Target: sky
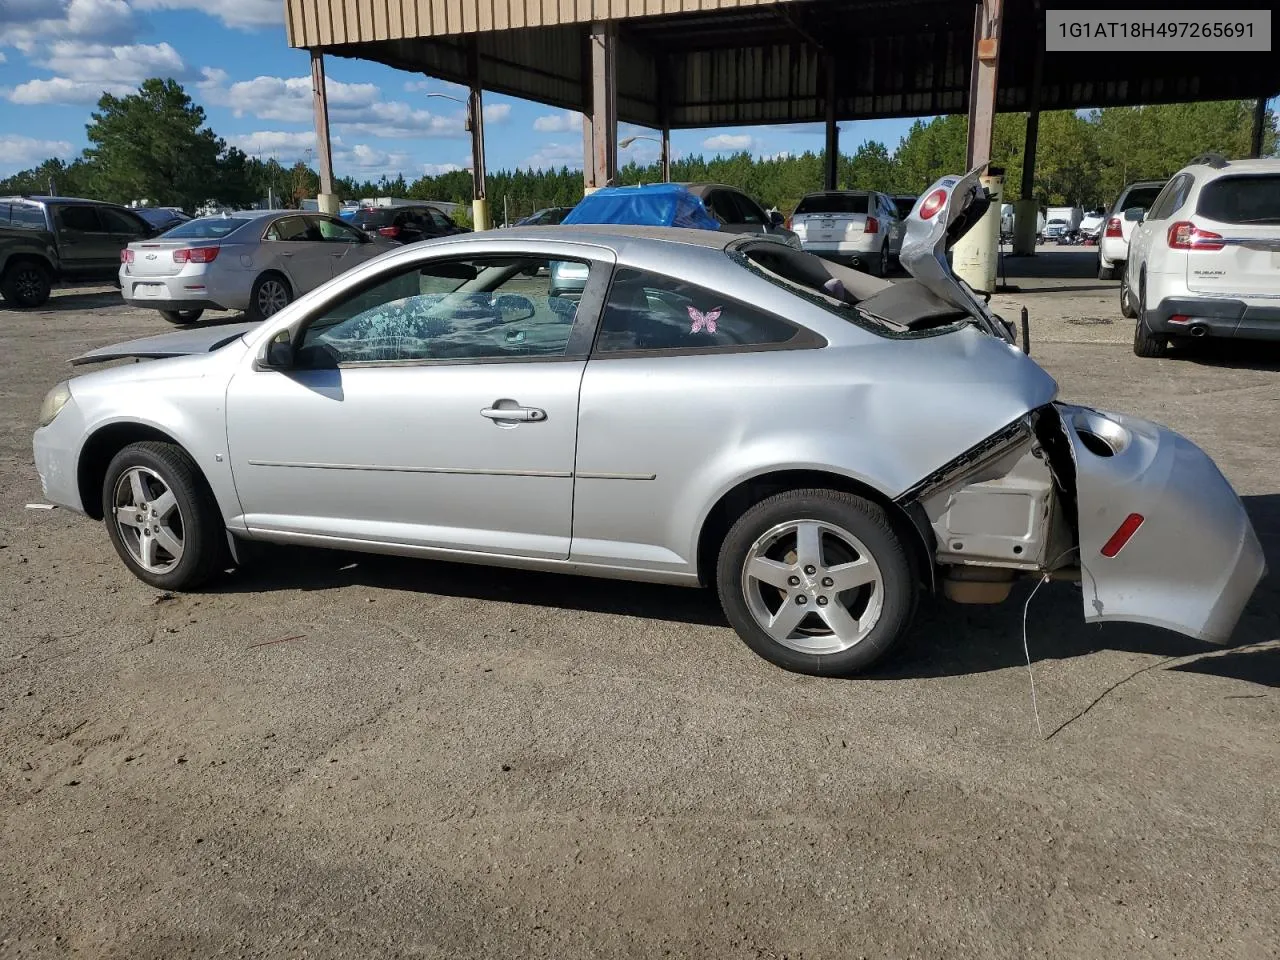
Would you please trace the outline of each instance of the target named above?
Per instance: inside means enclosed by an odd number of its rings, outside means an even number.
[[[0,0],[0,177],[30,167],[51,156],[72,159],[86,146],[85,125],[103,91],[124,96],[150,75],[175,77],[205,110],[210,127],[227,142],[264,159],[315,161],[308,53],[287,47],[282,0]],[[470,166],[470,140],[463,128],[463,106],[428,94],[465,95],[464,88],[370,63],[328,56],[326,60],[335,173],[360,180],[401,173],[408,179]],[[487,169],[582,167],[581,115],[498,94],[485,94]],[[765,127],[734,127],[672,132],[674,157],[749,151],[761,157],[823,149],[822,126],[814,124]],[[882,120],[841,124],[841,152],[852,153],[864,140],[875,139],[894,149],[912,120]],[[641,139],[620,154],[620,162],[653,163],[660,148]],[[619,137],[654,132],[622,124]]]

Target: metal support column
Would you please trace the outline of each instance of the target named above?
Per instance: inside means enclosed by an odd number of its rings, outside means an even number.
[[[487,204],[483,106],[478,50],[475,38],[471,36],[467,44],[469,90],[467,123],[471,136],[473,187],[473,226],[475,230],[487,230],[490,226]]]
[[[317,204],[319,210],[335,215],[340,207],[335,194],[325,74],[322,52],[313,48],[310,52],[316,147],[320,186]]]
[[[969,169],[988,164],[990,157],[995,114],[999,50],[1004,0],[980,0],[975,9],[974,49],[969,96],[969,113],[967,163]]]
[[[1261,158],[1264,142],[1264,130],[1267,102],[1266,97],[1259,97],[1256,101],[1253,115],[1253,119],[1250,158]]]
[[[1020,199],[1014,204],[1014,220],[1012,253],[1019,256],[1034,255],[1036,240],[1039,228],[1038,220],[1039,216],[1038,206],[1034,198],[1034,188],[1044,53],[1043,20],[1038,2],[1035,10],[1041,24],[1036,47],[1024,145],[1021,179]]]
[[[658,76],[658,102],[661,137],[661,173],[662,183],[670,182],[671,176],[670,119],[669,92],[669,82],[668,78],[671,68],[670,58],[664,58]]]
[[[825,75],[826,85],[825,110],[824,190],[835,190],[838,186],[839,158],[839,129],[837,123],[837,87],[834,58],[828,55],[825,59]]]
[[[616,60],[617,46],[617,26],[615,21],[596,21],[589,26],[588,41],[591,84],[590,113],[584,125],[584,145],[589,147],[584,161],[584,185],[587,192],[607,185],[617,174]]]

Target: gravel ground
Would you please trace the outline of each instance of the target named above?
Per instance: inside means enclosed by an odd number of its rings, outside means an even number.
[[[1279,953],[1280,583],[1272,573],[1244,615],[1233,650],[1216,650],[1151,628],[1082,625],[1078,589],[1051,583],[1031,603],[1028,630],[1045,736],[1036,735],[1020,630],[1026,587],[999,608],[926,604],[907,647],[876,675],[847,682],[790,676],[753,657],[728,628],[706,592],[296,550],[273,551],[266,569],[229,576],[201,595],[163,596],[125,574],[100,526],[65,512],[24,509],[39,498],[29,443],[39,399],[81,349],[165,329],[158,317],[123,307],[112,291],[62,291],[44,312],[0,311],[0,957],[659,957],[1275,957]],[[1280,488],[1274,426],[1280,395],[1280,352],[1251,345],[1153,362],[1134,358],[1113,284],[1090,279],[1094,254],[1082,249],[1007,261],[1013,292],[995,301],[1008,317],[1029,305],[1035,356],[1061,381],[1064,397],[1166,421],[1206,447],[1245,498],[1275,570],[1280,570]]]

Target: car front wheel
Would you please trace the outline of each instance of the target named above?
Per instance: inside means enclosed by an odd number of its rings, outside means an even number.
[[[1140,279],[1139,299],[1136,315],[1133,349],[1136,356],[1147,358],[1157,358],[1166,356],[1168,348],[1168,341],[1166,337],[1157,335],[1151,332],[1146,321],[1146,293],[1145,276]]]
[[[735,522],[722,546],[717,567],[717,586],[726,615],[745,643],[761,656],[786,670],[816,675],[847,675],[864,669],[885,655],[907,630],[915,607],[918,589],[908,554],[881,507],[847,493],[824,488],[783,492],[754,505]]]
[[[50,274],[47,268],[35,260],[19,260],[9,265],[0,279],[0,292],[10,305],[30,308],[41,306],[49,299],[52,285]]]
[[[134,443],[121,450],[109,464],[103,484],[103,513],[111,542],[128,568],[141,580],[160,589],[183,590],[195,587],[216,573],[225,559],[225,536],[218,506],[190,455],[174,444],[152,441]]]

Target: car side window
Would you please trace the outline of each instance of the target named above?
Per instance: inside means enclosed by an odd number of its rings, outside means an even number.
[[[341,222],[325,218],[317,218],[316,224],[319,230],[322,240],[326,242],[355,244],[362,242],[362,235],[355,229]]]
[[[491,361],[564,357],[576,319],[577,301],[553,291],[554,278],[570,267],[588,274],[590,266],[576,261],[553,261],[537,256],[438,260],[388,277],[332,306],[308,325],[297,349],[301,366],[323,367],[362,362]]]
[[[33,204],[19,203],[0,206],[0,219],[13,228],[29,230],[46,230],[46,223],[43,209]]]
[[[739,212],[737,222],[753,225],[763,225],[767,219],[762,209],[750,198],[743,194],[726,193]]]
[[[302,242],[308,240],[306,220],[299,216],[281,218],[273,223],[265,234],[266,240],[294,242]]]
[[[1164,188],[1150,209],[1148,219],[1158,221],[1166,219],[1179,209],[1185,202],[1191,186],[1192,178],[1187,174],[1181,174],[1172,179]]]
[[[97,211],[94,207],[75,205],[58,207],[56,215],[59,224],[63,229],[87,232],[100,232],[103,228],[99,219]]]
[[[675,278],[630,268],[620,268],[615,272],[594,350],[600,354],[664,351],[705,352],[709,350],[780,346],[800,337],[801,329],[773,314],[726,298],[721,294]]]
[[[431,221],[437,229],[447,229],[452,228],[453,224],[451,220],[441,212],[433,208],[426,208]]]
[[[705,204],[712,215],[725,224],[733,224],[739,222],[739,211],[726,191],[716,190],[710,192],[706,198]]]
[[[129,236],[143,236],[149,232],[149,228],[144,227],[142,221],[131,215],[109,208],[104,207],[98,209],[98,213],[102,220],[107,231],[113,234]]]

